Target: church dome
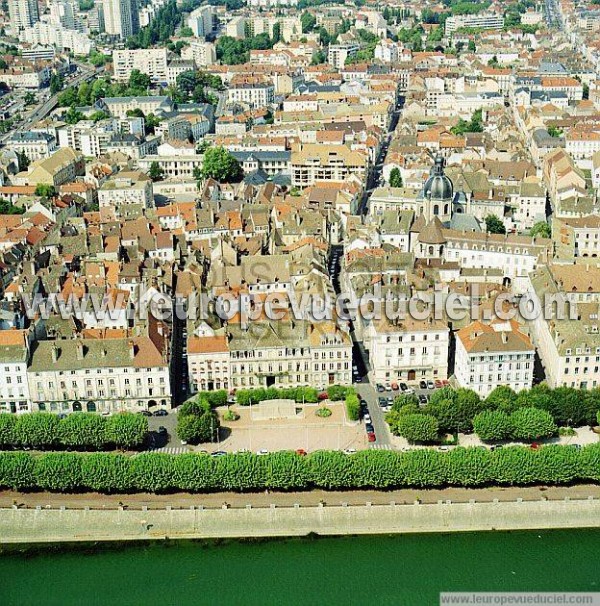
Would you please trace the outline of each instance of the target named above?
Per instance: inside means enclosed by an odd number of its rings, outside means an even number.
[[[430,176],[424,184],[423,196],[432,200],[451,200],[453,197],[453,186],[452,182],[444,173],[444,161],[442,157],[438,156],[435,160],[435,164],[431,171]]]

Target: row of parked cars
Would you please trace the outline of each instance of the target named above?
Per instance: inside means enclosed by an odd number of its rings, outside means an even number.
[[[376,436],[373,424],[371,419],[366,400],[361,398],[360,403],[360,415],[365,424],[365,429],[367,436],[369,442],[376,442]]]
[[[380,393],[390,390],[409,394],[410,393],[414,393],[414,388],[403,382],[392,382],[385,385],[380,383],[376,384],[376,391]],[[424,390],[432,390],[444,387],[449,386],[449,381],[444,379],[445,380],[436,379],[438,380],[421,380],[418,385],[419,389]]]

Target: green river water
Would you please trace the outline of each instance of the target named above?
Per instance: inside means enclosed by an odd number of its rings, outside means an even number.
[[[4,554],[0,559],[0,605],[80,606],[226,605],[285,605],[362,604],[407,606],[438,605],[440,591],[600,591],[600,530],[470,533],[271,540],[248,542],[178,542],[135,545],[69,546],[45,548],[38,551]]]

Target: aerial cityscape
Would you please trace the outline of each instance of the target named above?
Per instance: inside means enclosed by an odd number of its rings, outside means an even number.
[[[4,0],[0,7],[0,571],[0,604],[391,604],[600,604],[596,558],[600,516],[600,0]],[[295,579],[294,558],[305,561],[303,574],[319,575],[326,560],[334,577],[329,594]],[[459,555],[447,577],[424,573],[431,554],[451,547]],[[243,584],[209,599],[212,585],[193,571],[202,569],[226,585],[224,565]],[[374,586],[356,588],[346,564],[351,556],[360,568],[366,551],[382,560],[363,562]],[[410,556],[416,557],[387,590],[380,565]],[[166,575],[129,584],[143,558]],[[110,591],[97,582],[116,568],[124,575]],[[182,541],[237,541],[222,550]],[[66,568],[82,581],[68,586],[55,578]],[[263,572],[238,562],[271,557]],[[330,537],[288,544],[275,537]],[[262,573],[265,594],[252,585]],[[514,554],[502,565],[493,553]]]

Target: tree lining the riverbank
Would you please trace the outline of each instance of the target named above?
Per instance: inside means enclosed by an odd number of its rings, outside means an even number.
[[[536,450],[518,445],[493,451],[482,448],[456,448],[449,452],[422,449],[403,452],[368,450],[349,455],[336,451],[318,451],[306,456],[287,451],[261,456],[250,453],[230,454],[218,457],[197,453],[174,455],[162,453],[145,453],[134,455],[107,453],[54,453],[0,452],[0,487],[16,490],[46,490],[57,492],[137,493],[204,492],[277,490],[282,491],[320,489],[330,490],[462,487],[548,485],[566,485],[577,482],[597,483],[600,479],[600,443],[578,449],[571,446],[549,445]]]

